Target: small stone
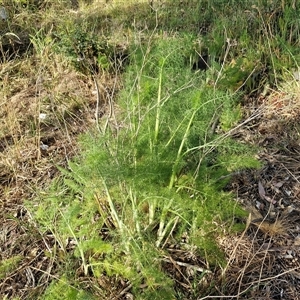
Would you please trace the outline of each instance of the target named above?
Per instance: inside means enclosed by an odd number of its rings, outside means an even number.
[[[6,9],[4,8],[6,7],[0,6],[0,19],[4,21],[8,19],[8,14]]]
[[[44,113],[40,113],[39,116],[40,121],[41,120],[45,120],[47,116],[48,115]]]

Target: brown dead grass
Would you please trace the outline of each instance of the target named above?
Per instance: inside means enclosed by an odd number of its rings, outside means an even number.
[[[50,70],[46,70],[41,74],[34,72],[37,67],[34,57],[27,61],[27,65],[20,68],[16,65],[12,65],[10,69],[11,73],[15,72],[17,67],[18,71],[9,83],[10,87],[5,86],[0,97],[4,99],[0,116],[3,121],[1,128],[0,145],[2,150],[0,154],[1,178],[6,184],[2,185],[2,189],[9,184],[15,184],[19,193],[24,183],[34,180],[36,185],[40,182],[47,182],[47,176],[50,180],[53,176],[53,162],[61,163],[76,153],[76,144],[73,137],[77,135],[89,126],[91,119],[87,117],[92,113],[91,106],[95,100],[92,94],[92,86],[88,78],[84,78],[70,69],[66,69],[62,73],[54,68]],[[45,119],[41,119],[41,114],[45,114]]]
[[[281,236],[283,237],[288,235],[288,231],[289,227],[288,226],[287,221],[283,220],[275,220],[275,222],[273,223],[266,221],[257,222],[253,222],[254,225],[264,234],[270,237],[274,237]]]
[[[51,60],[42,60],[37,56],[32,56],[24,60],[17,60],[6,62],[0,72],[2,86],[0,93],[1,104],[0,117],[2,121],[0,127],[0,219],[2,226],[0,238],[1,262],[9,261],[15,257],[19,259],[14,267],[0,274],[0,297],[10,299],[17,296],[21,299],[36,299],[56,275],[56,267],[60,262],[53,259],[54,255],[49,255],[55,247],[55,237],[51,234],[39,231],[29,214],[23,206],[23,201],[35,198],[38,191],[45,189],[57,175],[57,165],[66,166],[69,159],[78,153],[77,137],[88,129],[95,125],[95,118],[96,102],[99,101],[99,115],[105,113],[111,95],[103,93],[101,98],[97,100],[94,80],[90,77],[77,73],[59,56],[52,57]],[[116,75],[100,74],[93,78],[110,91],[116,92]]]
[[[275,299],[280,295],[284,295],[285,299],[298,299],[296,295],[300,295],[298,286],[294,286],[292,282],[298,282],[299,272],[299,263],[295,261],[294,256],[299,256],[290,248],[278,247],[274,247],[274,242],[266,239],[262,242],[252,238],[251,235],[243,238],[237,237],[234,239],[227,237],[222,242],[223,248],[227,254],[231,257],[228,264],[228,268],[225,274],[225,282],[226,295],[231,294],[233,298],[240,297],[240,299]]]

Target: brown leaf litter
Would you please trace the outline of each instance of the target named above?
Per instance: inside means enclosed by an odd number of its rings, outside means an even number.
[[[258,99],[256,106],[260,106],[263,111],[261,117],[238,133],[239,138],[260,146],[259,158],[264,166],[259,170],[246,170],[234,176],[228,188],[236,193],[237,200],[249,211],[249,220],[248,225],[242,236],[225,237],[219,241],[228,258],[228,264],[226,270],[224,270],[226,295],[232,295],[232,299],[299,299],[300,291],[300,251],[299,244],[300,230],[299,226],[300,212],[299,190],[300,186],[300,142],[298,122],[300,115],[300,88],[296,85],[291,93],[276,92],[272,93],[267,97]],[[246,113],[252,111],[254,101],[250,100],[246,106]],[[220,293],[220,299],[225,294]]]

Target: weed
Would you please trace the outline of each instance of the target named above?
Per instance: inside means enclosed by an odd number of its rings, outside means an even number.
[[[70,285],[66,276],[62,276],[58,281],[53,281],[49,287],[46,292],[41,298],[41,300],[54,300],[63,299],[67,300],[71,299],[82,300],[92,300],[97,299],[90,294],[84,291]]]
[[[69,164],[70,172],[61,170],[66,176],[48,197],[42,197],[43,209],[36,211],[35,218],[42,226],[54,233],[61,249],[67,249],[69,245],[64,242],[71,239],[76,246],[74,255],[81,259],[82,269],[86,276],[91,269],[96,277],[104,272],[109,276],[121,276],[131,281],[134,291],[138,291],[141,284],[147,286],[143,290],[144,300],[158,295],[166,300],[175,296],[172,283],[161,269],[161,257],[169,243],[178,243],[183,232],[188,232],[191,244],[196,246],[199,254],[204,254],[209,264],[223,264],[224,260],[214,241],[214,237],[222,232],[223,224],[231,224],[234,215],[243,215],[243,211],[230,200],[231,196],[220,190],[225,182],[214,183],[217,178],[241,168],[257,166],[256,160],[251,157],[251,151],[245,147],[226,139],[220,140],[211,124],[216,117],[226,131],[235,124],[240,117],[239,113],[229,116],[229,110],[234,107],[236,101],[230,93],[217,92],[206,84],[205,74],[193,72],[187,62],[185,46],[188,42],[194,43],[189,36],[161,38],[154,38],[147,45],[136,45],[130,58],[130,64],[124,76],[124,90],[120,95],[119,104],[123,111],[118,118],[118,122],[125,125],[115,138],[110,129],[81,137],[82,153],[77,160]],[[243,153],[245,159],[236,160]],[[43,212],[47,206],[47,217]],[[106,230],[105,237],[100,233]]]
[[[20,262],[22,259],[22,257],[20,256],[13,256],[9,258],[1,260],[0,265],[0,279],[2,279],[6,277],[8,273],[14,270]]]
[[[98,72],[99,68],[107,71],[111,66],[111,61],[113,57],[113,50],[104,37],[99,37],[88,25],[83,23],[79,24],[72,24],[63,24],[61,29],[55,34],[57,40],[55,48],[57,52],[64,54],[68,58],[69,58],[75,67],[83,72],[93,73]]]

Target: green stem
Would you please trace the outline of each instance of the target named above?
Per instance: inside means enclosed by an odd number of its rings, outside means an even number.
[[[163,61],[160,69],[159,76],[158,92],[157,99],[157,106],[156,115],[155,130],[154,141],[154,145],[156,146],[158,142],[158,138],[160,121],[161,106],[162,90],[162,82],[163,68],[165,61],[164,59]]]
[[[186,129],[179,148],[177,154],[176,159],[173,166],[169,185],[169,189],[171,189],[174,185],[174,184],[176,177],[177,168],[179,164],[180,160],[182,156],[182,151],[187,138],[190,131],[191,126],[198,109],[194,109],[193,113],[190,119]]]

